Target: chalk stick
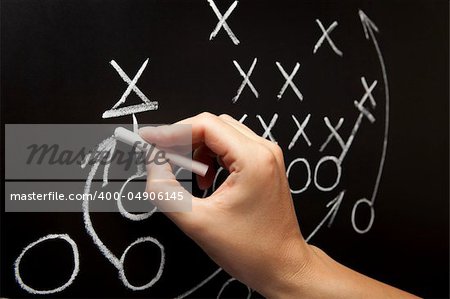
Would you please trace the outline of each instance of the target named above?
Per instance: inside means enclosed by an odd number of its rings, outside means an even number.
[[[208,165],[188,158],[184,156],[172,153],[165,152],[165,157],[172,163],[185,169],[197,174],[204,177],[208,169]],[[141,150],[146,151],[150,150],[154,146],[147,142],[139,135],[133,132],[122,127],[119,127],[115,129],[114,135],[116,139],[132,146],[136,145],[137,148]],[[156,146],[154,150],[158,150]]]

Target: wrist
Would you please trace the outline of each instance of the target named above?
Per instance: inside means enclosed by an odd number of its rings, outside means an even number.
[[[258,290],[264,297],[272,299],[283,298],[298,298],[306,294],[314,280],[314,266],[316,255],[313,246],[307,244],[304,240],[299,238],[299,240],[292,241],[291,243],[285,251],[286,253],[282,255],[282,259],[278,261],[271,283],[267,284],[260,290]]]

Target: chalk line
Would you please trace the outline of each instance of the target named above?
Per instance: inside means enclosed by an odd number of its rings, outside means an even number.
[[[265,130],[262,136],[262,138],[267,138],[268,136],[271,142],[277,143],[276,139],[274,137],[271,132],[272,129],[276,123],[279,114],[275,113],[272,118],[268,126],[266,124],[261,116],[262,115],[256,115],[257,118],[260,122],[264,130]]]
[[[333,41],[332,40],[329,35],[338,25],[338,21],[334,21],[325,31],[325,29],[323,25],[319,19],[316,19],[316,22],[320,28],[323,33],[321,37],[317,42],[314,47],[313,52],[314,55],[320,47],[325,39],[326,39],[333,50],[336,54],[342,57],[343,56],[343,52],[337,48]]]
[[[284,69],[279,62],[275,62],[279,70],[282,74],[283,76],[286,80],[285,84],[283,85],[278,95],[277,94],[278,99],[281,99],[288,86],[290,86],[296,95],[300,100],[301,101],[303,100],[303,96],[302,94],[297,87],[292,81],[298,70],[299,70],[300,64],[297,62],[291,74],[292,75],[288,75]]]
[[[328,226],[329,228],[332,224],[334,220],[338,210],[342,202],[345,193],[345,189],[339,193],[339,195],[329,202],[328,202],[326,206],[329,207],[331,206],[330,210],[322,220],[316,227],[308,236],[306,239],[306,242],[309,242],[319,230],[325,223],[328,219]]]
[[[42,295],[56,293],[62,291],[72,284],[74,280],[78,274],[79,270],[79,255],[78,248],[75,242],[71,239],[69,235],[65,234],[49,234],[31,243],[24,248],[16,260],[14,264],[14,268],[15,278],[21,288],[32,294],[37,294]],[[47,290],[37,290],[31,287],[24,283],[20,274],[20,264],[22,259],[26,252],[38,244],[47,240],[51,240],[53,239],[61,239],[66,241],[71,247],[73,254],[74,263],[74,267],[71,275],[68,281],[61,286],[53,289]]]
[[[308,137],[304,131],[310,119],[311,115],[312,114],[308,114],[306,118],[304,120],[301,125],[300,125],[298,121],[294,115],[291,115],[291,116],[295,123],[298,129],[298,130],[292,139],[288,147],[289,150],[291,150],[297,141],[300,136],[303,136],[304,139],[308,145],[309,146],[311,146],[311,143]]]
[[[216,298],[216,299],[220,299],[222,295],[223,292],[226,288],[231,282],[235,281],[239,282],[238,280],[234,278],[230,278],[223,284]],[[248,291],[246,299],[250,299],[252,294],[252,289],[245,285]]]
[[[230,15],[237,5],[239,1],[234,1],[232,5],[231,5],[223,16],[221,14],[213,0],[207,0],[209,4],[213,10],[219,20],[215,28],[211,33],[209,39],[212,40],[217,34],[219,30],[223,27],[235,45],[238,45],[240,42],[228,25],[226,22],[226,20]]]
[[[233,62],[240,74],[244,79],[239,87],[236,96],[231,100],[234,104],[238,99],[247,84],[257,99],[259,96],[258,92],[250,80],[250,77],[257,62],[257,58],[254,58],[254,59],[251,66],[249,70],[246,75],[240,66],[237,61],[233,60]]]

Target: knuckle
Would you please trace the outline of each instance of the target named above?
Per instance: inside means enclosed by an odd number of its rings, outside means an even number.
[[[200,119],[208,120],[215,117],[218,117],[213,114],[209,112],[203,112],[198,115]]]
[[[235,120],[233,117],[228,114],[224,113],[222,114],[220,114],[219,117],[226,120]]]
[[[282,160],[284,159],[283,154],[283,152],[281,148],[278,144],[274,143],[271,143],[272,149],[275,156],[276,157]]]
[[[159,140],[164,140],[166,141],[171,139],[172,135],[169,129],[170,127],[167,125],[162,125],[157,127],[158,129],[157,128],[158,135],[157,135]]]
[[[271,150],[267,147],[265,146],[261,146],[260,151],[260,157],[261,161],[260,161],[264,167],[264,169],[267,169],[275,167],[277,163],[277,160],[275,156]]]
[[[215,122],[218,120],[218,116],[215,115],[209,112],[203,112],[199,114],[198,114],[196,118],[198,119],[198,122],[201,126],[206,127]]]

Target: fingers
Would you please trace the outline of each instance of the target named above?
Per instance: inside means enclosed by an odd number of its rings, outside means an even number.
[[[260,138],[257,134],[252,131],[252,130],[242,123],[238,121],[229,115],[227,114],[221,114],[219,117],[234,127],[242,133],[246,135],[248,137],[253,139]]]
[[[204,204],[199,199],[195,197],[178,182],[169,163],[159,164],[151,162],[146,164],[147,172],[146,192],[149,194],[149,198],[153,198],[152,203],[157,207],[159,211],[163,212],[182,229],[187,231],[191,224],[191,223],[195,222],[197,217],[203,213],[201,208]]]
[[[251,154],[251,141],[247,136],[248,132],[243,134],[241,130],[216,116],[208,113],[204,113],[169,126],[141,128],[139,132],[142,138],[161,147],[179,148],[184,146],[194,144],[196,148],[194,155],[195,159],[209,165],[211,169],[204,178],[199,178],[199,187],[206,190],[212,183],[215,175],[213,168],[215,157],[220,157],[224,165],[230,172],[242,170],[248,162]],[[162,211],[187,233],[200,222],[204,214],[208,214],[206,206],[212,205],[213,196],[208,200],[201,200],[192,196],[176,179],[169,164],[158,165],[152,163],[147,166],[148,176],[147,181],[147,192],[157,192],[181,194],[185,198],[192,197],[192,212],[172,212],[180,206],[173,206],[179,204],[172,201],[162,202],[156,202],[158,208]]]
[[[189,144],[193,144],[197,146],[204,144],[213,152],[221,158],[226,168],[231,171],[241,169],[246,162],[243,157],[247,156],[246,147],[249,141],[248,137],[235,127],[227,122],[216,116],[209,113],[202,113],[198,115],[181,121],[174,125],[155,127],[149,127],[141,128],[139,132],[142,138],[149,142],[164,146],[177,146]]]
[[[282,151],[280,147],[275,143],[259,136],[246,126],[230,116],[226,114],[223,114],[218,117],[222,118],[222,119],[227,122],[249,138],[261,144],[269,149],[274,155],[276,159],[280,166],[284,168],[284,159]]]
[[[147,127],[143,127],[139,129],[139,135],[145,140],[150,143],[154,143],[161,147],[170,147],[192,145],[191,132],[191,127],[188,125],[160,125],[162,126]]]

